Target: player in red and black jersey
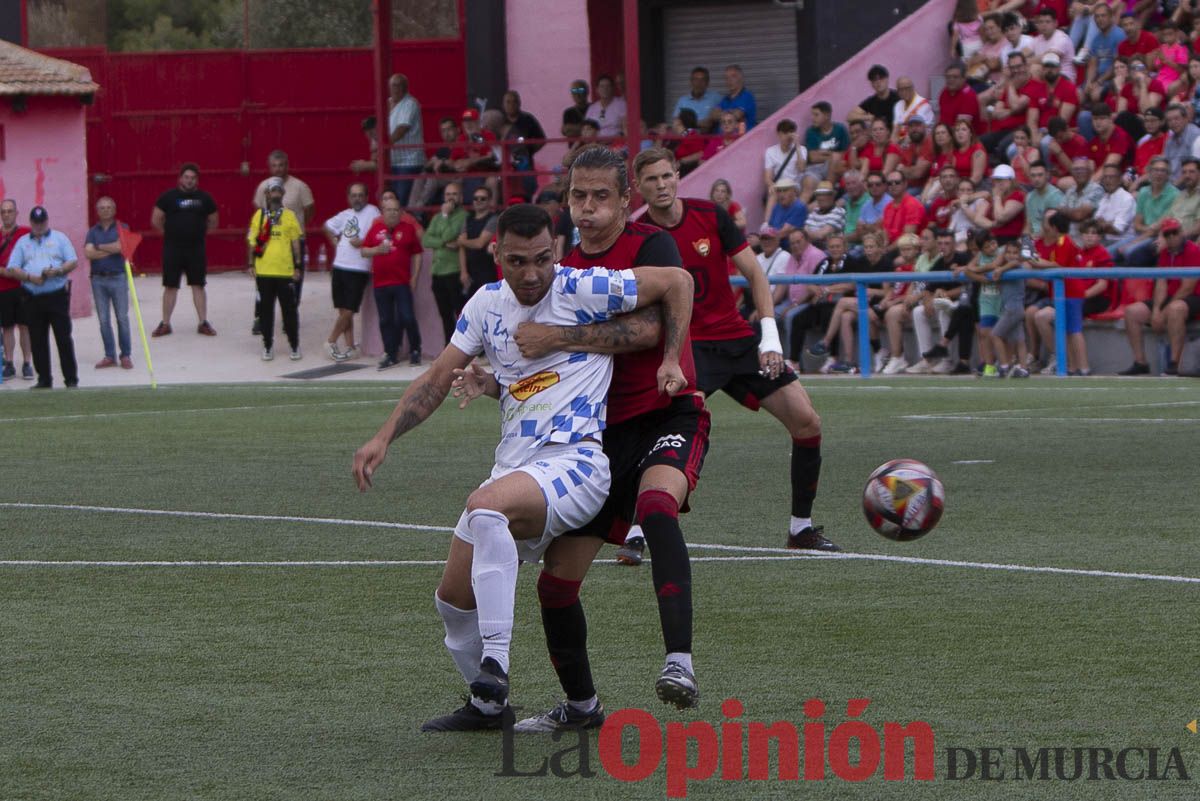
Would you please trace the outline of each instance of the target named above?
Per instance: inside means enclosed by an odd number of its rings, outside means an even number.
[[[677,197],[679,172],[671,151],[654,148],[641,152],[634,161],[636,187],[648,205],[648,218],[666,230],[677,243],[686,270],[692,275],[696,293],[690,330],[700,391],[707,396],[721,389],[749,410],[765,409],[783,423],[792,438],[791,487],[791,515],[787,548],[837,551],[841,549],[823,536],[821,528],[812,525],[811,514],[821,466],[821,422],[808,396],[784,362],[767,279],[739,229],[725,211],[709,201]],[[761,329],[757,332],[740,316],[728,278],[727,263],[730,259],[748,282]]]
[[[661,330],[655,306],[603,323],[572,327],[521,324],[514,337],[524,356],[533,357],[552,350],[616,353],[603,442],[613,476],[610,496],[599,516],[584,528],[560,537],[546,552],[538,587],[548,651],[568,699],[549,712],[516,723],[518,732],[601,726],[605,717],[596,696],[586,649],[586,622],[578,592],[589,567],[605,540],[620,544],[633,523],[640,525],[652,556],[652,574],[666,651],[666,664],[655,685],[658,697],[681,708],[697,705],[699,695],[692,667],[692,603],[690,561],[678,518],[696,484],[708,445],[709,415],[696,388],[695,366],[682,349],[680,365],[689,387],[672,398],[659,392],[656,375],[662,351]],[[621,269],[639,266],[681,266],[679,253],[671,236],[651,226],[627,221],[630,192],[624,159],[604,146],[582,148],[571,165],[567,198],[572,220],[579,230],[580,241],[561,262],[566,266]]]

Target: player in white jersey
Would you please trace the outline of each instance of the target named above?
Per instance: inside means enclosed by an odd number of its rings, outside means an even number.
[[[451,342],[423,375],[411,384],[380,431],[356,452],[352,469],[360,491],[368,490],[391,442],[429,417],[445,398],[456,376],[463,376],[477,354],[485,354],[495,372],[501,395],[502,436],[491,476],[471,494],[457,524],[435,603],[445,625],[447,647],[472,696],[461,709],[424,723],[423,731],[461,731],[500,728],[507,710],[509,655],[518,560],[536,561],[555,536],[589,522],[600,510],[609,490],[608,462],[600,446],[612,367],[609,355],[556,352],[526,360],[511,337],[520,322],[530,321],[561,325],[595,322],[648,305],[662,303],[665,347],[658,375],[659,390],[674,395],[687,387],[678,361],[689,327],[693,293],[692,278],[679,267],[649,267],[618,271],[562,268],[554,264],[552,220],[540,207],[524,204],[509,208],[499,217],[497,257],[505,279],[475,294],[464,309]]]

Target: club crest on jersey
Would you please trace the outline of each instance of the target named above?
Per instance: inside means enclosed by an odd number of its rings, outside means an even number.
[[[560,381],[559,373],[552,371],[543,371],[509,385],[510,395],[519,401],[524,401],[556,384]]]
[[[711,244],[709,238],[703,238],[698,240],[697,240],[692,243],[694,248],[701,257],[707,257],[711,250]]]

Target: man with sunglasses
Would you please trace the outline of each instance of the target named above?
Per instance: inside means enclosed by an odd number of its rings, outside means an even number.
[[[1168,362],[1161,367],[1164,376],[1178,376],[1178,367],[1187,338],[1186,326],[1190,320],[1200,319],[1200,283],[1194,278],[1161,278],[1155,280],[1152,299],[1131,304],[1125,308],[1124,316],[1126,333],[1134,358],[1133,364],[1119,375],[1132,376],[1149,374],[1150,370],[1145,353],[1143,327],[1148,324],[1153,332],[1167,336],[1170,346]],[[1182,224],[1176,218],[1164,218],[1159,225],[1162,245],[1158,257],[1158,266],[1171,268],[1200,266],[1200,246],[1185,237]]]
[[[883,212],[882,223],[889,247],[893,246],[900,237],[907,233],[918,234],[925,224],[925,209],[921,202],[907,192],[907,181],[902,173],[894,169],[886,175],[886,192],[892,199]]]
[[[459,250],[460,280],[467,289],[467,297],[473,296],[482,286],[497,281],[497,268],[493,257],[489,250],[490,243],[494,240],[497,228],[497,218],[493,208],[492,191],[486,186],[477,186],[472,193],[472,214],[466,217],[462,232],[459,237]]]

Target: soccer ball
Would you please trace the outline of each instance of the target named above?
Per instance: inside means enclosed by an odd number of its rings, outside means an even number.
[[[906,541],[918,538],[932,530],[941,518],[944,506],[944,487],[935,472],[924,463],[910,459],[896,459],[879,466],[869,477],[863,492],[863,511],[870,526],[883,537],[898,541]]]

